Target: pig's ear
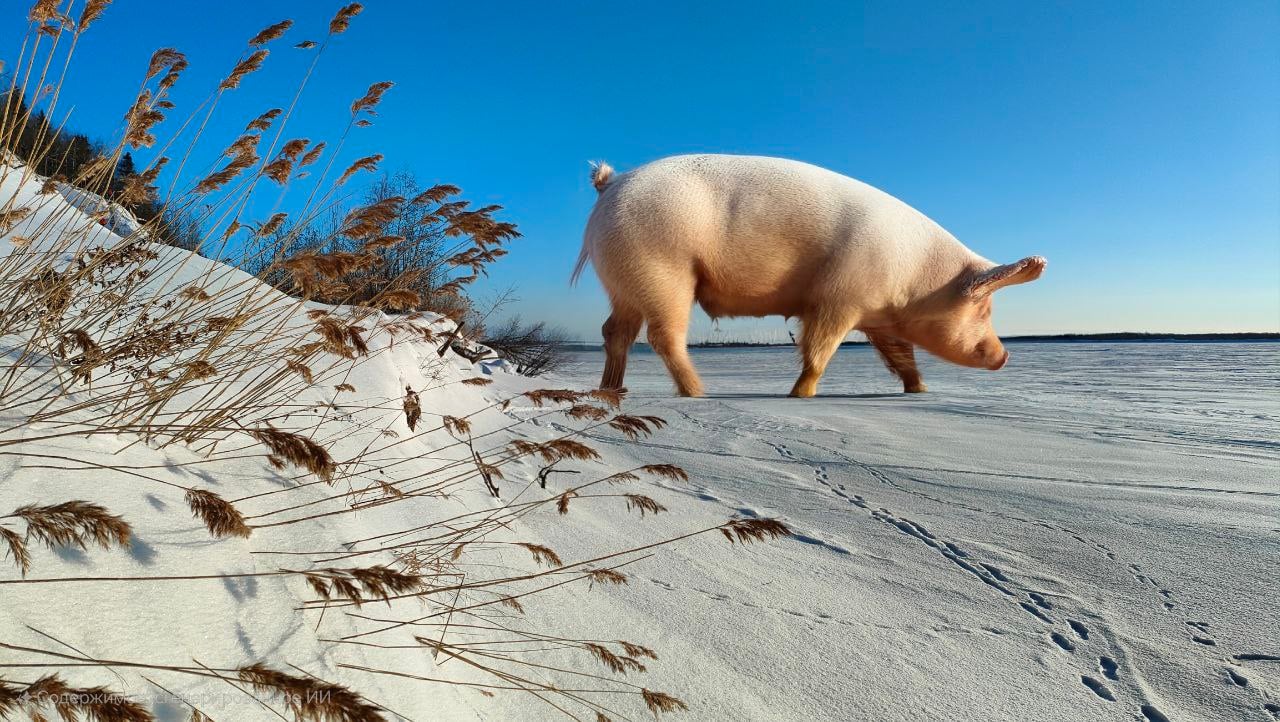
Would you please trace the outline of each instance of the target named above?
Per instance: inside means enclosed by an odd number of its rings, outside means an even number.
[[[1001,265],[975,274],[969,278],[964,287],[964,295],[971,298],[980,299],[1003,287],[1029,282],[1039,278],[1047,264],[1047,260],[1039,256],[1032,256],[1010,264]]]

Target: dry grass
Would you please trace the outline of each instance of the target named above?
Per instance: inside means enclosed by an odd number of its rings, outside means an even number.
[[[104,687],[77,688],[68,684],[55,673],[41,677],[29,685],[23,686],[0,682],[0,717],[11,719],[12,714],[20,711],[30,719],[39,721],[50,719],[47,715],[51,712],[63,721],[73,721],[83,718],[95,722],[149,722],[155,719],[144,706]]]
[[[180,50],[156,51],[127,110],[122,135],[91,162],[41,180],[27,164],[0,164],[0,181],[13,175],[47,191],[33,208],[0,196],[0,233],[21,231],[0,271],[0,455],[21,457],[26,466],[92,472],[111,484],[182,496],[190,512],[183,524],[254,555],[251,569],[210,574],[58,577],[33,560],[32,546],[117,549],[133,539],[130,522],[92,501],[60,499],[56,482],[0,518],[0,541],[17,569],[0,583],[60,594],[93,594],[94,604],[125,604],[132,594],[256,577],[279,577],[303,600],[294,611],[331,651],[354,645],[419,649],[478,677],[426,679],[401,670],[336,662],[354,680],[393,676],[423,684],[461,684],[487,693],[520,692],[578,719],[624,717],[614,706],[665,714],[688,709],[678,698],[628,682],[658,656],[640,643],[551,635],[530,612],[530,600],[570,584],[605,587],[627,584],[622,568],[663,545],[719,531],[733,544],[763,541],[789,533],[775,520],[734,520],[642,545],[624,533],[601,543],[619,548],[585,560],[562,556],[546,544],[519,540],[522,519],[539,512],[571,524],[582,506],[600,500],[648,516],[668,509],[642,490],[619,494],[592,492],[645,479],[684,482],[688,474],[670,463],[642,466],[557,489],[546,489],[551,473],[585,474],[603,458],[586,440],[593,432],[640,440],[665,426],[660,417],[622,413],[619,392],[542,389],[494,401],[465,415],[440,414],[427,405],[431,393],[450,383],[493,395],[490,378],[449,379],[448,365],[430,353],[432,384],[383,397],[362,396],[350,376],[398,342],[438,343],[443,356],[461,334],[411,311],[423,302],[411,270],[390,285],[372,286],[370,271],[405,240],[387,227],[409,209],[421,209],[438,238],[451,240],[440,261],[453,275],[433,292],[460,295],[519,233],[490,206],[471,208],[448,183],[367,203],[340,216],[331,240],[345,249],[298,251],[298,233],[338,206],[344,184],[377,168],[384,155],[370,154],[336,171],[345,139],[367,124],[392,83],[376,82],[354,98],[343,136],[329,143],[285,136],[311,70],[298,81],[291,100],[233,123],[244,131],[232,139],[203,138],[226,95],[271,73],[271,47],[297,31],[286,19],[251,35],[203,103],[180,120],[169,95],[188,65]],[[350,688],[318,679],[276,657],[239,667],[241,660],[101,659],[66,652],[69,645],[31,647],[0,637],[0,649],[19,656],[28,669],[84,666],[229,684],[298,720],[382,720],[398,716]],[[108,10],[108,2],[43,0],[30,8],[31,28],[0,117],[0,148],[29,135],[32,108],[17,114],[10,102],[20,93],[53,118],[61,101],[59,68],[71,63],[79,37]],[[156,246],[157,223],[103,242],[98,223],[60,205],[60,174],[88,191],[126,203],[157,199],[198,219],[202,252],[215,257],[243,244],[255,253],[264,277],[282,278],[292,297],[219,265],[190,277],[195,257]],[[104,689],[73,687],[54,674],[31,681],[0,680],[0,719],[16,714],[109,722],[153,719],[150,711]],[[262,477],[262,485],[208,487],[199,475],[168,473],[125,460],[87,461],[55,444],[61,440],[182,451],[185,466],[236,463]],[[402,504],[414,526],[381,529],[370,538],[345,539],[330,521]],[[318,59],[363,9],[354,2],[340,9],[317,40],[287,41]],[[270,531],[295,526],[300,539],[331,539],[319,549],[272,547]],[[125,149],[150,149],[151,161],[130,177],[113,177]],[[259,218],[249,212],[261,192],[302,200]],[[557,438],[518,438],[533,420],[554,418]],[[196,148],[225,148],[217,164],[195,169]],[[475,506],[452,503],[454,495],[479,493],[496,499]],[[69,706],[66,696],[87,692],[97,701]],[[363,610],[372,600],[388,611],[376,618]],[[49,138],[36,137],[31,147],[49,149]],[[528,413],[503,417],[516,404]],[[123,583],[130,593],[105,593]]]

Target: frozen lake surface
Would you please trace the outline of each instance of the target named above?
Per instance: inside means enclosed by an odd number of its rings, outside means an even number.
[[[699,719],[1275,720],[1280,710],[1280,343],[1014,343],[1009,367],[995,374],[920,359],[929,394],[906,395],[868,347],[841,348],[813,400],[785,398],[799,368],[790,348],[709,349],[693,351],[709,397],[677,399],[659,359],[645,350],[632,353],[627,411],[663,416],[671,425],[647,442],[622,444],[602,434],[594,440],[616,465],[670,462],[687,468],[692,480],[649,492],[673,510],[654,521],[675,533],[730,514],[779,517],[797,533],[791,540],[731,553],[702,538],[663,553],[618,600],[618,614],[652,621],[653,642],[668,652],[644,682],[686,697]],[[596,383],[604,359],[601,352],[578,352],[562,381],[587,387]]]

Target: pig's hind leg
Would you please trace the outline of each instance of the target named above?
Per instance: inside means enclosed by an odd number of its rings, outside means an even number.
[[[635,341],[643,323],[643,316],[637,311],[633,311],[615,303],[611,314],[602,327],[606,360],[600,385],[601,389],[616,390],[622,388],[630,348]]]
[[[679,395],[687,397],[698,397],[703,395],[702,384],[687,352],[687,333],[695,292],[695,279],[691,276],[684,279],[673,273],[662,284],[662,292],[651,294],[643,303],[648,342],[656,353],[662,358],[677,387]]]
[[[888,369],[903,381],[904,393],[924,393],[927,389],[916,366],[913,345],[906,341],[892,336],[876,333],[866,333],[868,339],[876,350]]]

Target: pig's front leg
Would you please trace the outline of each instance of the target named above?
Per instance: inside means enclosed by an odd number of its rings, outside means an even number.
[[[924,384],[915,363],[913,344],[898,338],[880,333],[866,333],[867,337],[881,357],[888,369],[902,380],[905,393],[919,393],[924,392],[928,389]]]
[[[829,312],[815,312],[801,319],[801,336],[799,345],[802,359],[802,372],[789,395],[792,397],[809,398],[816,394],[817,384],[831,359],[851,327],[852,323],[836,314]]]

